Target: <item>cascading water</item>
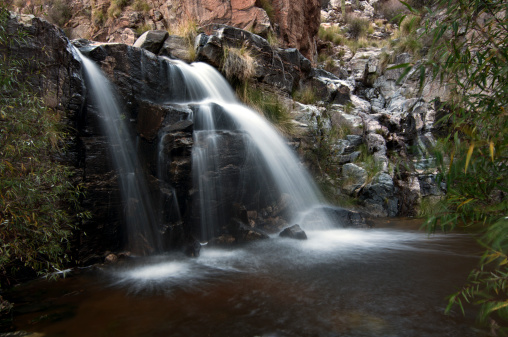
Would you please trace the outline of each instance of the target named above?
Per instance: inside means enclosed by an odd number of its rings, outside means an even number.
[[[149,193],[143,172],[139,171],[139,163],[135,146],[132,140],[123,114],[115,97],[115,93],[107,78],[103,75],[99,67],[93,62],[84,56],[77,49],[75,50],[82,62],[90,95],[101,121],[101,126],[107,137],[113,162],[119,173],[120,186],[124,207],[124,216],[127,227],[127,245],[130,250],[138,254],[162,252],[162,245]]]
[[[253,173],[259,177],[254,177],[248,172],[241,172],[240,182],[236,192],[235,200],[245,203],[249,196],[247,185],[265,186],[265,194],[274,187],[279,196],[287,196],[290,200],[291,223],[298,223],[306,229],[322,229],[331,227],[331,223],[322,209],[323,199],[314,183],[295,155],[275,129],[260,115],[240,103],[226,80],[212,67],[203,63],[196,63],[189,65],[183,62],[176,62],[182,73],[187,89],[186,102],[177,102],[193,105],[194,136],[195,143],[192,154],[194,185],[199,192],[199,202],[202,239],[213,237],[214,230],[225,221],[224,214],[228,212],[223,208],[229,206],[225,201],[223,175],[218,171],[225,170],[218,161],[220,160],[221,144],[228,143],[227,138],[234,137],[233,142],[241,142],[245,145],[246,157],[245,162],[256,163]],[[267,194],[256,198],[268,198]]]

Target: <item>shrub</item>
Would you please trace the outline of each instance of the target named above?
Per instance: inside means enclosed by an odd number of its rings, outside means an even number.
[[[92,24],[96,26],[97,27],[102,27],[106,20],[106,16],[103,11],[94,9],[92,12]]]
[[[141,35],[147,31],[151,30],[152,27],[148,24],[144,24],[142,25],[137,27],[136,29],[136,33],[139,35]]]
[[[508,197],[508,110],[508,30],[508,3],[504,1],[487,2],[480,0],[452,1],[440,0],[433,6],[435,11],[425,23],[426,34],[433,42],[426,59],[415,69],[408,65],[402,74],[413,72],[420,75],[421,87],[427,78],[440,81],[447,84],[452,94],[446,103],[449,113],[441,119],[441,123],[448,123],[447,141],[443,149],[436,149],[435,157],[438,164],[440,180],[446,183],[447,194],[426,220],[426,227],[432,232],[441,229],[447,231],[459,227],[469,226],[479,230],[478,240],[485,251],[476,268],[470,272],[468,282],[457,292],[449,297],[448,313],[456,304],[464,314],[466,302],[479,306],[478,315],[479,321],[490,326],[492,336],[508,335]]]
[[[43,100],[26,83],[27,60],[21,60],[9,54],[11,46],[22,46],[26,38],[26,34],[8,35],[4,29],[9,13],[0,6],[0,51],[4,59],[0,66],[0,230],[0,284],[8,284],[11,277],[21,268],[46,273],[61,268],[68,259],[66,252],[73,227],[72,206],[77,205],[78,191],[72,186],[70,169],[60,164],[56,159],[63,151],[62,142],[66,135],[63,131],[60,112],[46,108]]]
[[[370,22],[366,19],[360,18],[353,15],[347,16],[348,31],[350,38],[356,40],[367,35],[368,30],[370,26]]]

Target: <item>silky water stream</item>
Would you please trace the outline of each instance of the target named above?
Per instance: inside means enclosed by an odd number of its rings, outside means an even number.
[[[467,277],[469,270],[477,263],[478,249],[473,239],[465,234],[428,235],[417,230],[419,222],[415,220],[400,220],[380,223],[373,229],[341,229],[340,223],[333,223],[321,210],[322,199],[313,182],[279,135],[257,114],[238,103],[227,83],[209,66],[198,64],[192,66],[176,63],[187,86],[186,103],[196,106],[191,117],[194,122],[193,176],[195,188],[199,190],[199,209],[208,221],[202,223],[203,240],[213,236],[215,226],[222,221],[220,211],[210,211],[208,200],[221,197],[222,181],[201,178],[216,167],[214,149],[223,132],[242,131],[242,138],[263,168],[264,181],[240,180],[240,185],[275,185],[278,193],[292,196],[293,223],[300,223],[307,233],[308,240],[299,241],[273,236],[268,239],[230,248],[204,246],[199,257],[191,259],[180,253],[167,253],[124,260],[113,266],[97,266],[82,270],[57,281],[37,280],[16,288],[7,297],[16,304],[13,323],[15,329],[39,333],[45,336],[383,336],[481,336],[480,332],[473,327],[474,319],[454,313],[449,316],[444,315],[445,297],[459,288]],[[128,178],[136,177],[136,158],[127,156],[120,150],[116,162],[124,167],[126,180],[119,179],[125,189],[140,194],[130,198],[142,198],[143,187]],[[152,227],[140,228],[134,223],[130,229],[143,231],[143,237],[151,237],[158,231]],[[89,74],[89,78],[100,78],[99,82],[107,83],[99,74]],[[95,90],[95,96],[110,89],[103,87]],[[219,116],[210,115],[220,105]],[[120,135],[117,142],[122,143],[125,135]],[[85,61],[85,66],[92,68],[96,66]],[[107,117],[114,119],[117,126],[118,115]],[[239,193],[238,198],[245,203],[243,194]]]

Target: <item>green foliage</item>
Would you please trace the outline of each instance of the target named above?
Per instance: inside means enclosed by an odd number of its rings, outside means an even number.
[[[486,249],[478,268],[472,271],[467,284],[450,298],[449,310],[456,304],[464,311],[464,302],[469,302],[480,306],[480,322],[491,322],[491,329],[498,334],[508,334],[508,261],[507,257],[508,249],[508,178],[508,14],[508,1],[487,2],[478,0],[454,1],[440,0],[435,9],[440,13],[439,20],[426,22],[426,33],[433,41],[427,60],[416,69],[422,85],[428,77],[442,81],[450,86],[452,94],[446,105],[450,113],[441,120],[441,125],[447,125],[449,134],[447,146],[436,154],[440,168],[440,179],[446,183],[447,193],[442,203],[427,220],[426,225],[431,232],[438,229],[449,230],[461,226],[478,227],[481,233],[480,242]],[[432,12],[430,18],[436,17]]]
[[[61,116],[59,112],[46,108],[43,101],[26,83],[26,66],[29,61],[10,56],[10,49],[15,46],[22,46],[27,36],[22,31],[15,35],[9,35],[5,29],[9,14],[6,10],[0,7],[0,52],[2,59],[0,66],[0,284],[6,284],[18,268],[27,268],[40,272],[48,272],[60,268],[67,259],[66,250],[73,226],[70,208],[77,204],[78,193],[70,181],[71,172],[68,168],[58,163],[55,158],[62,152],[62,140],[66,135],[61,129]]]
[[[289,109],[286,106],[276,94],[261,90],[262,89],[253,88],[246,83],[237,90],[238,95],[244,103],[254,108],[262,114],[281,132],[289,135],[293,132],[294,126]]]
[[[417,34],[417,29],[420,27],[421,17],[416,15],[408,15],[403,17],[400,26],[399,30],[395,34],[394,40],[391,40],[391,44],[394,50],[398,53],[403,53],[407,52],[413,55],[417,55],[422,48],[425,43],[426,45],[426,40],[421,37]]]
[[[266,39],[267,40],[270,45],[270,46],[275,47],[279,46],[279,42],[276,34],[271,30],[268,31]]]

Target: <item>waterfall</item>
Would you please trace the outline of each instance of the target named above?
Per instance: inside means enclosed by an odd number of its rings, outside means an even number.
[[[176,106],[186,111],[188,122],[193,125],[191,160],[192,189],[184,190],[179,185],[178,192],[171,186],[170,153],[165,147],[167,134],[161,129],[157,151],[157,173],[160,183],[161,200],[154,204],[138,159],[136,145],[126,123],[112,86],[95,63],[80,54],[90,95],[102,123],[102,130],[107,137],[113,162],[118,172],[127,232],[127,248],[137,254],[157,253],[163,251],[163,223],[185,224],[185,231],[205,241],[222,234],[234,216],[238,206],[246,211],[261,212],[263,221],[286,221],[290,224],[297,223],[306,230],[326,229],[333,226],[323,205],[324,200],[308,172],[277,130],[259,114],[239,102],[229,84],[216,69],[204,63],[187,64],[183,62],[166,59],[161,63],[160,69],[166,71],[169,91],[160,92],[161,97],[168,96],[164,104]],[[191,195],[190,203],[179,204],[178,193],[184,198]],[[154,210],[163,207],[162,212],[164,219],[158,219]],[[180,214],[181,206],[185,213]]]
[[[224,221],[223,217],[227,210],[228,204],[223,201],[228,198],[224,194],[224,174],[217,173],[221,168],[221,144],[227,143],[226,137],[234,137],[234,141],[243,143],[246,153],[246,162],[254,163],[256,177],[241,171],[235,201],[246,203],[250,195],[247,186],[264,186],[263,190],[266,194],[273,188],[278,196],[289,196],[292,217],[291,223],[299,223],[304,229],[325,229],[332,225],[322,207],[323,198],[314,182],[295,154],[275,129],[259,114],[238,101],[231,87],[218,71],[205,63],[194,63],[190,65],[180,61],[169,61],[174,63],[180,68],[187,89],[186,102],[178,102],[194,106],[192,118],[194,122],[194,146],[192,155],[194,186],[199,192],[199,200],[201,229],[207,238],[213,237],[213,232]],[[259,198],[267,197],[263,195]]]
[[[108,140],[109,148],[115,168],[118,170],[121,194],[124,207],[124,217],[127,228],[127,247],[135,253],[140,254],[156,253],[162,251],[161,237],[158,232],[157,223],[144,174],[140,168],[137,152],[121,109],[116,99],[116,94],[108,80],[102,73],[99,67],[76,49],[75,50],[82,62],[88,89],[93,105],[100,117],[101,127]]]

